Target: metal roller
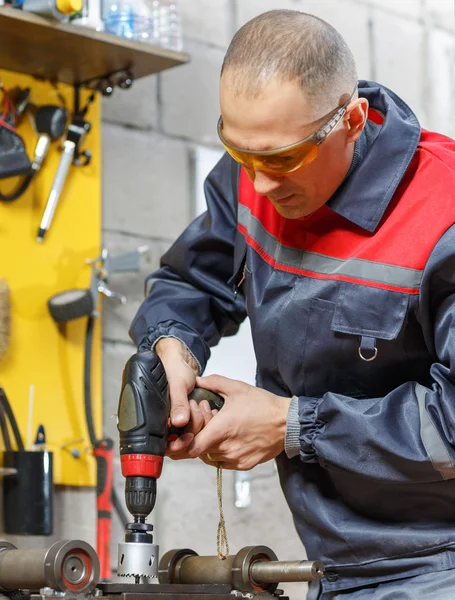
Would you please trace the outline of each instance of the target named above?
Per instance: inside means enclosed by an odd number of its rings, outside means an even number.
[[[284,561],[272,562],[258,561],[251,565],[250,572],[250,576],[254,581],[264,583],[276,582],[278,577],[280,583],[288,582],[309,581],[320,579],[324,572],[324,567],[321,561]]]
[[[48,549],[33,549],[19,550],[14,546],[6,542],[0,542],[0,591],[10,591],[20,589],[38,590],[44,587],[48,587],[61,592],[86,593],[92,591],[98,582],[99,576],[99,560],[93,548],[84,541],[61,541],[54,544]]]
[[[230,584],[232,589],[248,592],[258,592],[265,591],[273,593],[280,582],[296,582],[318,580],[323,576],[325,566],[319,561],[279,561],[271,549],[264,546],[253,546],[243,548],[234,556],[221,560],[216,556],[201,557],[191,550],[186,549],[169,551],[162,558],[159,565],[159,583],[195,584]]]

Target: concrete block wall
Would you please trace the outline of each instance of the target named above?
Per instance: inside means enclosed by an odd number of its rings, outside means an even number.
[[[104,188],[103,227],[104,243],[112,253],[123,252],[144,244],[150,246],[150,256],[142,262],[141,273],[111,279],[112,288],[128,296],[129,304],[125,307],[105,301],[103,317],[105,432],[116,439],[115,416],[123,365],[135,350],[128,337],[128,327],[143,297],[143,277],[157,267],[160,256],[191,219],[194,211],[194,168],[192,157],[196,148],[220,148],[216,133],[219,71],[226,48],[233,34],[244,22],[263,11],[275,8],[290,8],[312,13],[330,22],[344,35],[356,58],[360,78],[375,79],[393,89],[413,108],[424,126],[454,136],[455,61],[454,0],[181,0],[185,50],[192,56],[189,64],[140,80],[128,91],[117,90],[103,105],[103,180]],[[215,471],[197,461],[178,463],[167,460],[159,488],[159,501],[154,517],[157,539],[163,551],[173,547],[192,547],[200,553],[213,553],[215,549],[217,515]],[[255,543],[269,544],[282,559],[302,557],[304,553],[281,493],[273,464],[269,463],[253,471],[253,506],[249,509],[236,509],[233,505],[232,473],[225,474],[225,513],[232,550]],[[82,537],[94,543],[94,491],[61,490],[58,494],[57,536]],[[116,487],[121,495],[123,490],[118,461],[116,467]],[[114,521],[114,540],[122,536],[120,525]],[[298,587],[293,597],[303,598],[303,588]]]

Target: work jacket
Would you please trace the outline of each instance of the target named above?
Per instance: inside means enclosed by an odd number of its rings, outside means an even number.
[[[223,336],[234,334],[248,313],[257,361],[257,385],[280,396],[299,397],[300,454],[291,460],[284,453],[277,458],[281,484],[309,558],[325,562],[324,592],[455,567],[455,142],[441,135],[422,130],[413,112],[398,96],[375,82],[360,81],[359,94],[370,102],[369,120],[374,132],[364,157],[326,205],[305,219],[289,220],[279,216],[267,198],[257,195],[247,176],[225,155],[205,181],[208,211],[195,220],[162,258],[162,267],[148,279],[149,292],[132,325],[131,335],[141,349],[151,348],[161,336],[173,336],[184,342],[204,369],[211,347]]]

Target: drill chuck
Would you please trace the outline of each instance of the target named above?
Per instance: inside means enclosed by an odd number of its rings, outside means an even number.
[[[146,477],[141,476],[137,477],[126,477],[125,488],[125,497],[126,505],[129,511],[135,518],[144,519],[149,515],[155,506],[156,496],[156,479],[152,477]]]

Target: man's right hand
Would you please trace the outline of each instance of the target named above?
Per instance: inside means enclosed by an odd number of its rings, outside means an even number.
[[[166,373],[170,393],[171,407],[170,417],[172,425],[179,428],[184,428],[184,432],[176,441],[169,442],[166,454],[172,458],[177,458],[191,443],[196,435],[213,416],[208,402],[203,401],[198,405],[194,400],[188,401],[188,396],[196,385],[196,377],[199,373],[197,364],[194,358],[185,346],[175,338],[163,338],[155,345],[155,350],[162,362]]]

